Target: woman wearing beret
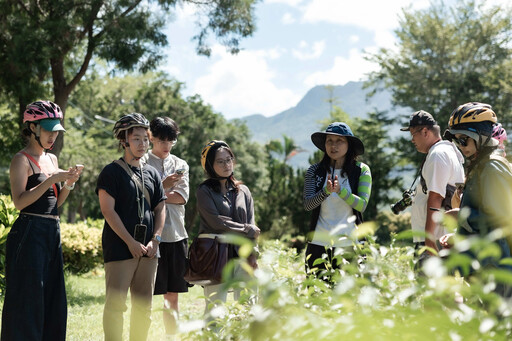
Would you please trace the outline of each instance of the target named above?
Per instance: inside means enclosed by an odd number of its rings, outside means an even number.
[[[362,221],[362,214],[367,206],[370,195],[372,179],[370,169],[367,164],[357,161],[357,156],[364,154],[364,146],[361,140],[354,136],[349,126],[342,122],[334,122],[329,125],[325,131],[312,134],[311,139],[315,146],[324,152],[322,160],[308,168],[305,178],[303,198],[305,210],[312,211],[309,242],[306,251],[306,273],[314,273],[318,278],[327,279],[327,270],[339,267],[335,255],[344,253],[338,252],[352,246],[351,234]],[[323,263],[315,264],[316,259],[326,259]]]

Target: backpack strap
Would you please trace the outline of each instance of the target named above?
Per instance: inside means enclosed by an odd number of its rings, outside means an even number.
[[[354,164],[349,169],[349,171],[347,175],[348,176],[349,184],[353,193],[358,194],[359,179],[361,175],[362,171],[362,167],[356,163],[354,161]],[[363,223],[364,221],[362,213],[354,209],[352,209],[354,216],[355,214],[356,220],[356,224],[358,225]]]
[[[44,175],[48,178],[50,177],[41,167],[37,161],[29,154],[23,151],[21,151],[19,152],[26,156],[29,160],[37,166]],[[56,199],[58,200],[58,194],[57,187],[55,183],[53,183],[52,186]],[[33,171],[34,171],[33,167],[32,170]]]
[[[151,209],[151,198],[149,194],[149,192],[145,186],[144,187],[142,185],[141,181],[135,173],[128,168],[129,166],[124,162],[118,159],[113,162],[115,163],[125,170],[126,172],[134,182],[139,189],[142,188],[143,187],[144,194],[149,204],[149,205]],[[141,172],[142,174],[142,170],[141,168]]]

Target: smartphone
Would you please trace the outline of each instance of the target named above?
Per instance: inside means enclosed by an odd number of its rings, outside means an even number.
[[[76,163],[75,168],[76,170],[81,171],[83,170],[84,166],[85,165],[77,164]]]
[[[145,245],[146,236],[147,230],[147,226],[143,224],[136,224],[134,230],[134,239],[140,243],[144,245]]]
[[[176,173],[179,175],[181,175],[185,173],[186,171],[186,169],[184,168],[182,168],[177,170],[176,169]]]

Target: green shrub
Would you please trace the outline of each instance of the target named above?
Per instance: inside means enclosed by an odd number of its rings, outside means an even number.
[[[19,215],[19,211],[15,208],[13,203],[9,195],[0,195],[0,295],[3,295],[5,288],[5,243],[7,239],[7,236],[14,222]]]
[[[398,234],[403,231],[411,229],[410,220],[411,215],[409,211],[403,212],[399,215],[395,215],[389,210],[381,210],[377,215],[376,219],[376,223],[378,228],[375,234],[376,240],[379,244],[383,244],[386,245],[390,243],[392,239],[392,236]]]
[[[65,223],[61,223],[61,230],[62,248],[65,268],[70,271],[78,274],[87,272],[93,269],[102,263],[102,258],[101,239],[102,231],[99,227],[103,225],[103,220],[89,220],[73,224]]]
[[[87,219],[87,221],[74,224],[65,223],[61,223],[61,234],[64,263],[65,268],[74,273],[83,273],[91,270],[102,263],[101,236],[104,220],[97,220]],[[5,244],[7,237],[12,225],[19,215],[19,211],[15,207],[9,195],[0,195],[0,295],[3,294],[5,286]]]
[[[424,263],[422,275],[414,270],[415,259],[413,247],[407,246],[397,246],[398,242],[393,239],[388,247],[375,244],[370,237],[357,253],[365,253],[364,259],[359,256],[343,262],[341,268],[334,273],[334,284],[306,277],[304,271],[304,254],[299,255],[279,241],[261,241],[260,248],[259,269],[255,271],[253,281],[237,283],[240,288],[258,287],[258,301],[250,305],[251,291],[243,289],[240,301],[231,301],[212,310],[213,323],[210,330],[202,327],[201,321],[189,321],[186,326],[180,326],[184,333],[183,340],[328,340],[510,340],[512,336],[512,320],[510,304],[492,291],[498,280],[512,285],[512,279],[506,277],[504,273],[498,274],[496,269],[484,269],[467,278],[450,275],[441,258],[433,257]],[[482,249],[486,241],[481,239],[475,247]],[[228,285],[235,286],[237,282],[231,281]],[[456,258],[451,262],[461,264]]]

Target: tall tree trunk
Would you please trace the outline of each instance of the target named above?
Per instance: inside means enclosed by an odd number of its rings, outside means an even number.
[[[55,97],[54,102],[59,105],[62,111],[65,119],[65,114],[69,96],[69,91],[65,86],[59,89],[55,85],[54,89]],[[60,153],[62,150],[64,143],[64,133],[59,134],[52,150],[50,151],[58,157],[59,157]],[[62,124],[65,128],[65,121],[63,118]]]
[[[59,105],[62,111],[65,118],[65,113],[71,89],[66,83],[65,75],[64,70],[64,61],[63,57],[50,60],[52,72],[53,85],[54,95],[54,99],[55,103]],[[64,134],[59,134],[57,139],[52,150],[52,152],[58,157],[63,148],[64,138]],[[65,128],[65,119],[63,119],[62,123]]]

